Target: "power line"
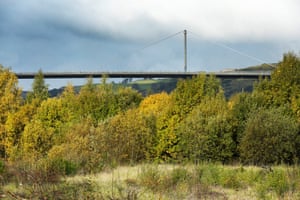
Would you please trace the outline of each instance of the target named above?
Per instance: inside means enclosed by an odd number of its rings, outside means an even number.
[[[224,44],[225,43],[209,42],[211,43],[218,46],[226,49],[236,53],[242,56],[247,57],[253,60],[257,61],[261,63],[264,63],[272,67],[274,67],[273,65],[269,64],[265,61],[261,59],[251,55],[247,54],[246,53],[235,49],[229,46]],[[202,38],[201,36],[193,32],[190,31],[188,32],[197,37]]]
[[[141,51],[145,49],[158,44],[162,42],[178,35],[184,32],[182,31],[175,33],[167,36],[163,38],[152,42],[146,45],[138,50],[136,51]]]

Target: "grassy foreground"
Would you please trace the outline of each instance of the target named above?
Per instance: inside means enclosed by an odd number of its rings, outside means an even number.
[[[17,182],[6,184],[0,190],[2,194],[0,199],[103,199],[118,200],[125,199],[129,200],[138,199],[203,199],[232,199],[236,200],[241,199],[300,199],[300,168],[295,166],[291,167],[281,166],[269,168],[236,166],[228,166],[212,164],[190,165],[165,165],[145,164],[147,165],[125,166],[121,166],[114,169],[106,170],[98,174],[90,175],[78,175],[71,177],[66,177],[55,183],[25,183]]]

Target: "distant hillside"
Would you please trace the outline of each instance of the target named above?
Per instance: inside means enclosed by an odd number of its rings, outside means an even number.
[[[221,81],[225,94],[226,98],[228,98],[236,93],[243,92],[241,91],[248,92],[252,92],[254,83],[258,80],[255,79],[222,79]],[[263,64],[255,66],[251,66],[244,68],[231,70],[234,71],[252,72],[255,71],[272,71],[277,67],[278,63],[274,63],[266,64],[268,63],[263,63]]]
[[[177,83],[179,79],[153,79],[149,80],[142,80],[136,81],[126,84],[124,84],[124,86],[128,86],[134,88],[145,96],[150,95],[148,94],[159,93],[164,91],[168,93],[169,93],[176,88]],[[253,83],[258,80],[254,79],[221,79],[221,84],[224,90],[224,91],[226,98],[228,98],[234,94],[237,93],[244,91],[245,92],[251,92],[253,89]]]
[[[133,88],[134,89],[135,89],[141,93],[145,96],[149,95],[150,94],[164,92],[162,91],[169,93],[176,87],[178,80],[179,79],[147,79],[143,80],[140,80],[124,84],[124,86],[128,86]]]
[[[278,63],[274,63],[266,64],[268,63],[263,63],[263,64],[255,66],[251,66],[244,68],[234,70],[236,71],[272,71],[277,67]]]

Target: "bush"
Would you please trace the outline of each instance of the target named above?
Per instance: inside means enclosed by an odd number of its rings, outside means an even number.
[[[223,187],[227,188],[238,189],[242,187],[242,185],[239,175],[240,177],[240,175],[237,170],[229,170],[229,169],[222,172],[222,176],[220,176],[220,183]]]
[[[144,166],[142,169],[141,173],[139,175],[139,179],[140,185],[141,185],[153,191],[157,191],[159,187],[161,184],[161,176],[162,176],[160,171],[158,170],[157,166]]]
[[[211,164],[203,164],[199,165],[196,169],[196,175],[198,180],[196,181],[198,182],[205,185],[215,185],[219,184],[220,177],[221,171],[221,167],[220,169],[219,165],[213,164],[209,163]]]
[[[250,116],[246,125],[245,132],[240,145],[241,156],[242,162],[250,164],[263,165],[268,164],[293,163],[295,160],[297,152],[297,148],[296,143],[297,139],[298,129],[297,121],[291,116],[287,114],[285,109],[281,108],[273,108],[266,110],[267,109],[262,109],[252,112],[254,113]]]
[[[105,162],[112,163],[114,159],[118,163],[128,163],[132,164],[138,162],[143,161],[151,157],[155,140],[156,130],[155,120],[152,116],[148,116],[141,113],[136,109],[132,109],[122,113],[118,114],[112,118],[106,123],[99,125],[101,135],[99,137],[102,146],[101,151],[104,155]]]
[[[271,198],[270,195],[275,195],[280,199],[285,199],[286,196],[295,193],[297,187],[299,187],[299,169],[297,168],[280,168],[276,167],[276,168],[266,171],[264,170],[259,172],[263,172],[264,173],[260,173],[260,178],[257,183],[255,187],[257,194],[260,199],[267,199]]]
[[[196,107],[187,117],[180,125],[180,126],[176,131],[179,139],[178,146],[178,150],[179,158],[187,159],[196,162],[200,161],[217,162],[230,162],[233,156],[236,147],[232,137],[233,128],[234,128],[231,124],[231,117],[227,111],[227,107],[225,99],[218,97],[220,98],[207,98],[202,100],[203,102]]]
[[[290,186],[288,180],[288,179],[284,171],[282,170],[277,169],[267,175],[267,183],[270,189],[271,189],[275,192],[278,197],[283,197],[284,194],[290,189],[289,186]]]
[[[102,152],[100,138],[100,134],[97,128],[92,127],[92,119],[86,119],[78,123],[74,124],[66,134],[65,138],[65,142],[59,145],[53,146],[48,153],[47,158],[57,165],[58,169],[63,171],[67,174],[72,174],[78,171],[85,173],[92,173],[100,171],[102,168],[101,164],[102,160],[101,161]]]
[[[181,168],[176,168],[172,170],[170,176],[172,184],[175,185],[181,182],[188,182],[192,177],[191,173],[186,169],[179,167]]]
[[[79,167],[78,166],[76,163],[66,160],[62,159],[56,159],[49,162],[51,162],[50,164],[51,168],[55,170],[58,173],[64,175],[72,175],[76,174],[77,171]]]

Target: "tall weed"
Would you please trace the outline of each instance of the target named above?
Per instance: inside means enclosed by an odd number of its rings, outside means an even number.
[[[210,163],[208,164],[202,164],[197,166],[195,170],[196,170],[196,176],[198,180],[198,182],[202,184],[206,184],[214,186],[214,185],[218,185],[219,183],[220,178],[221,170],[220,166],[215,164]]]
[[[161,179],[162,175],[160,171],[158,170],[158,166],[154,165],[146,165],[141,168],[141,172],[139,175],[139,181],[140,185],[149,189],[155,191],[159,190],[159,188],[161,184]]]

